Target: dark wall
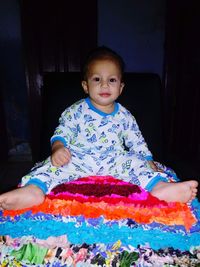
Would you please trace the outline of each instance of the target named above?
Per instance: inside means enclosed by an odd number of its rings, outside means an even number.
[[[101,46],[103,44],[111,47],[119,52],[123,57],[127,65],[127,71],[131,72],[152,72],[158,74],[162,77],[163,69],[164,46],[165,30],[165,0],[139,0],[141,1],[135,0],[100,0],[98,3],[99,14],[98,23],[98,41]]]
[[[5,115],[6,127],[8,134],[8,144],[9,148],[14,147],[15,145],[25,141],[26,142],[29,138],[28,112],[27,101],[27,91],[25,81],[25,74],[23,61],[20,16],[19,4],[17,0],[1,0],[0,3],[0,87],[4,111]]]
[[[99,45],[105,44],[117,50],[124,57],[128,71],[136,71],[141,72],[145,71],[157,73],[162,76],[163,58],[164,21],[164,6],[165,0],[141,1],[137,1],[127,0],[125,6],[123,0],[115,1],[100,0],[98,3],[98,41]],[[25,78],[20,19],[20,9],[18,0],[0,0],[0,49],[0,86],[6,117],[6,124],[9,138],[8,143],[10,148],[21,142],[27,142],[29,139],[29,133],[27,92]]]

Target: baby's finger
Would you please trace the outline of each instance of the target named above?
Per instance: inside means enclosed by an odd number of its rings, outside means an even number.
[[[60,166],[57,160],[52,159],[52,165],[56,167],[59,167]]]
[[[65,157],[69,162],[71,159],[71,153],[68,151],[66,151]]]
[[[71,158],[71,156],[66,153],[62,155],[60,155],[59,160],[59,164],[60,166],[63,165],[67,164],[69,162]]]
[[[58,167],[61,165],[60,162],[60,160],[58,156],[57,157],[53,156],[51,158],[51,162],[53,166]]]
[[[71,154],[68,148],[65,148],[65,151],[69,158],[70,156],[71,158]]]

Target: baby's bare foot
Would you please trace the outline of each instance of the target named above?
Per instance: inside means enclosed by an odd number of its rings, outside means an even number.
[[[168,202],[180,202],[185,203],[189,202],[195,198],[197,194],[197,190],[198,182],[194,180],[190,180],[190,181],[181,182],[173,183],[160,182],[155,186],[151,192],[151,194],[162,200],[164,200]]]
[[[34,185],[28,185],[23,187],[22,187],[8,192],[1,195],[0,196],[0,210],[16,210],[26,208],[28,208],[32,206],[41,204],[44,200],[44,194],[40,188]]]

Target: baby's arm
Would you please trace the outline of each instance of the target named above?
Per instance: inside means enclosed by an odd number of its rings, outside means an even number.
[[[129,112],[127,115],[128,115],[126,119],[128,125],[126,131],[124,131],[125,136],[124,141],[125,139],[125,144],[129,149],[129,150],[134,152],[135,153],[140,157],[144,158],[149,161],[153,161],[153,157],[152,154],[148,148],[147,144],[141,132],[134,116]]]
[[[68,148],[67,149],[61,141],[55,141],[52,145],[52,150],[51,161],[54,166],[59,167],[68,163],[70,163],[69,162],[71,158],[71,154]]]
[[[68,163],[70,162],[71,156],[70,150],[68,148],[71,142],[71,140],[75,138],[75,134],[73,130],[76,126],[73,116],[74,112],[71,111],[71,107],[69,107],[62,113],[60,118],[59,119],[59,124],[56,128],[52,137],[51,138],[52,153],[51,157],[51,161],[54,166],[59,167]]]

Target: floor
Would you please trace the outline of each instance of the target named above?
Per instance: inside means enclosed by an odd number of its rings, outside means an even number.
[[[30,161],[14,160],[10,160],[1,164],[0,165],[0,193],[2,193],[16,188],[20,181],[22,176],[23,176],[28,173],[31,168],[33,165],[34,164]]]
[[[13,158],[5,162],[0,164],[0,193],[6,192],[15,188],[16,188],[21,179],[21,177],[28,173],[33,165],[32,161],[30,160],[18,159]],[[198,163],[194,164],[192,161],[191,163],[185,162],[180,162],[176,161],[175,162],[171,162],[167,164],[172,167],[176,172],[181,179],[182,180],[194,179],[198,180],[200,185],[200,167]],[[200,187],[199,185],[198,199],[200,200]]]

